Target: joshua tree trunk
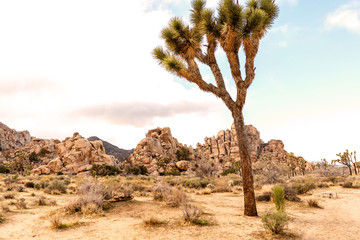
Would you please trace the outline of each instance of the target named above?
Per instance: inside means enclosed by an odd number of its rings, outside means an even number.
[[[245,127],[242,111],[240,110],[234,110],[232,114],[234,119],[234,123],[238,140],[238,144],[242,166],[243,190],[244,188],[244,214],[248,216],[257,216],[257,210],[256,206],[254,189],[253,184],[252,165],[248,149],[248,144],[246,136]]]
[[[350,174],[350,176],[352,176],[352,172],[351,165],[350,163],[348,166]]]

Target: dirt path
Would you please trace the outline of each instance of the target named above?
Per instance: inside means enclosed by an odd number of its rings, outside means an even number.
[[[67,195],[61,196],[58,200],[59,206],[53,207],[35,207],[25,210],[15,210],[7,216],[7,220],[0,225],[0,240],[27,239],[52,239],[56,240],[89,239],[118,239],[123,240],[158,239],[207,239],[211,240],[220,239],[262,239],[271,237],[265,234],[259,217],[243,217],[243,195],[231,193],[218,193],[209,195],[191,195],[193,202],[201,206],[206,213],[202,217],[212,223],[210,226],[191,226],[182,224],[182,209],[166,207],[161,203],[153,202],[150,197],[139,197],[130,202],[119,203],[109,212],[102,216],[90,216],[74,219],[73,215],[65,216],[64,221],[78,221],[86,223],[80,226],[64,230],[51,230],[49,221],[45,216],[55,209],[67,203],[72,196]],[[315,209],[306,207],[303,203],[294,203],[288,204],[287,211],[293,219],[289,227],[289,231],[297,235],[299,239],[325,239],[329,240],[336,239],[359,239],[360,227],[360,190],[356,190],[337,188],[331,188],[323,191],[337,191],[339,199],[319,199],[321,205],[325,209]],[[166,222],[166,225],[158,227],[146,227],[142,226],[143,217],[153,215]],[[267,210],[273,207],[273,203],[259,203],[258,207],[259,215],[263,215]],[[315,197],[305,195],[304,200]]]

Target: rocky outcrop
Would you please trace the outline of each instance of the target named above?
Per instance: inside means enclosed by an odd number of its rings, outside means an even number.
[[[171,132],[169,128],[157,128],[149,131],[146,136],[136,147],[133,154],[132,153],[127,161],[136,166],[142,165],[146,166],[151,175],[156,175],[163,174],[175,167],[185,175],[190,175],[197,171],[201,171],[202,165],[207,164],[209,169],[216,175],[220,174],[225,170],[233,166],[234,161],[240,160],[240,155],[238,146],[236,133],[234,125],[230,129],[219,131],[216,136],[208,137],[204,139],[204,144],[197,144],[196,148],[188,147],[179,143],[176,139],[172,137]],[[269,159],[272,161],[286,163],[289,161],[289,154],[284,148],[284,143],[280,140],[271,140],[266,143],[261,139],[259,131],[253,125],[246,125],[245,129],[247,136],[249,152],[252,162],[255,162],[263,158]],[[185,147],[189,152],[189,158],[185,161],[176,158],[176,152]],[[168,160],[164,165],[164,159]]]
[[[117,159],[121,162],[122,162],[129,157],[132,152],[133,154],[134,149],[128,150],[122,149],[110,143],[99,138],[95,136],[93,136],[88,138],[89,141],[95,141],[99,140],[103,142],[103,146],[105,150],[106,154],[114,156]]]
[[[10,128],[4,124],[0,122],[0,151],[4,151],[8,150],[15,149],[25,146],[26,144],[30,143],[31,139],[30,133],[27,131],[19,131],[19,132],[15,130]]]
[[[104,163],[109,165],[114,166],[118,165],[119,161],[113,156],[106,154],[103,146],[102,141],[89,141],[81,136],[75,132],[71,138],[67,138],[61,142],[58,142],[55,146],[57,156],[53,159],[47,162],[42,162],[42,165],[36,168],[31,171],[32,174],[46,174],[58,172],[71,173],[77,173],[91,170],[93,164],[102,164]]]

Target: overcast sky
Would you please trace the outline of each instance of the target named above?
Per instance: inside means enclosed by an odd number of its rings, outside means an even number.
[[[195,146],[196,142],[203,142],[204,137],[216,135],[219,130],[229,128],[232,122],[231,114],[220,100],[190,84],[164,71],[151,56],[152,49],[163,43],[158,34],[172,16],[182,16],[187,22],[189,17],[190,0],[134,0],[130,1],[108,0],[0,0],[0,121],[17,130],[29,130],[32,136],[43,138],[57,138],[61,140],[77,131],[86,138],[95,135],[122,148],[134,148],[148,130],[157,127],[170,127],[174,136],[182,143]],[[337,153],[347,148],[351,151],[360,149],[360,59],[360,0],[279,0],[280,14],[274,25],[262,41],[256,61],[256,77],[249,91],[244,113],[246,124],[252,124],[260,131],[262,140],[280,139],[284,142],[286,150],[302,156],[311,161],[318,161],[322,158],[335,159]],[[218,50],[217,55],[225,76],[228,90],[233,93],[234,87],[224,53]],[[202,72],[206,80],[213,81],[211,74],[204,66]],[[218,0],[208,0],[208,7],[216,8]]]

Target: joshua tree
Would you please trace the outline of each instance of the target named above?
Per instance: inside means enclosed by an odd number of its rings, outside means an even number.
[[[221,0],[218,6],[217,14],[211,9],[205,8],[206,0],[192,0],[191,24],[187,25],[178,17],[172,18],[167,26],[161,31],[161,37],[165,40],[166,48],[158,47],[154,49],[153,55],[166,70],[197,85],[203,91],[212,93],[223,101],[230,111],[233,117],[236,131],[242,164],[242,175],[243,179],[245,215],[252,216],[257,216],[251,164],[247,143],[244,120],[242,111],[246,100],[247,91],[254,79],[255,75],[254,61],[259,48],[260,41],[272,24],[278,13],[278,8],[274,0],[249,0],[244,8],[233,0]],[[223,76],[214,53],[219,45],[226,54],[237,90],[235,101],[230,95],[226,88]],[[199,62],[209,67],[215,79],[216,85],[207,82],[203,79],[198,66]],[[245,76],[242,75],[240,68],[239,52],[243,47],[245,56]]]
[[[356,176],[357,174],[357,168],[356,151],[352,152],[349,152],[348,149],[343,153],[340,153],[336,155],[341,158],[338,159],[336,160],[335,161],[340,163],[348,167],[350,175],[352,175],[352,165],[354,168],[354,172]]]

